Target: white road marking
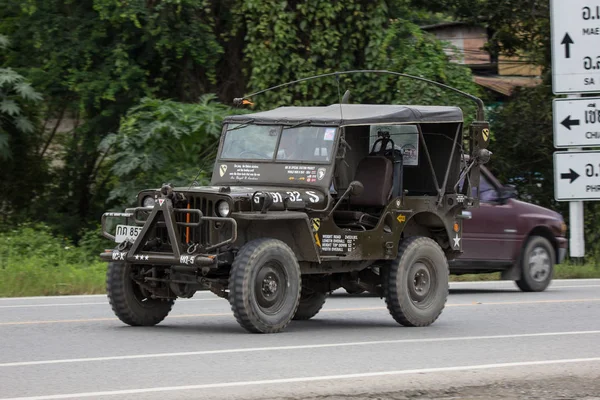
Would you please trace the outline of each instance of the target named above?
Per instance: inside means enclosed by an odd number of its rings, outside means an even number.
[[[27,308],[50,307],[76,306],[100,305],[102,306],[106,306],[109,304],[106,302],[101,303],[97,302],[91,303],[54,303],[32,304],[6,305],[0,305],[0,309],[17,308]],[[211,298],[203,299],[195,299],[179,299],[176,301],[180,302],[203,301],[220,301],[223,299],[219,298],[209,299]]]
[[[509,280],[497,280],[493,281],[451,281],[449,285],[460,284],[502,284],[514,286],[513,282]],[[551,284],[567,283],[580,282],[600,282],[600,278],[593,278],[589,279],[558,279],[552,280]]]
[[[550,365],[595,362],[600,362],[600,357],[593,358],[565,359],[517,362],[460,366],[416,369],[359,373],[340,375],[318,376],[263,380],[228,382],[192,385],[156,387],[121,390],[90,392],[23,397],[9,398],[1,398],[0,400],[52,400],[106,396],[119,396],[136,394],[193,390],[239,387],[249,386],[282,384],[353,379],[361,379],[374,377],[407,375],[414,374],[436,373],[466,371],[483,370],[503,368]]]
[[[481,336],[450,337],[430,338],[404,339],[374,341],[313,344],[289,346],[259,347],[196,351],[190,352],[161,353],[117,356],[116,356],[48,360],[0,363],[0,368],[5,367],[17,367],[39,365],[94,362],[157,358],[223,354],[257,352],[280,351],[344,347],[359,346],[368,346],[388,344],[422,343],[435,342],[447,342],[477,340],[491,340],[538,337],[590,335],[600,334],[600,330],[594,330],[592,331],[548,332],[539,333]]]
[[[0,297],[0,301],[8,301],[31,300],[51,300],[53,301],[59,299],[63,300],[66,299],[71,299],[75,300],[80,299],[107,299],[107,294],[95,294],[93,295],[66,295],[44,296],[16,297]],[[214,296],[213,292],[207,291],[200,291],[195,293],[195,297],[199,296],[208,295]],[[192,300],[190,299],[180,299],[183,300]]]
[[[58,295],[54,296],[42,296],[20,297],[8,297],[0,298],[0,301],[5,301],[26,300],[44,300],[53,299],[73,299],[96,298],[106,298],[106,295]]]
[[[579,288],[596,287],[600,287],[600,285],[554,285],[556,286],[551,286],[546,290],[550,290],[558,288]]]

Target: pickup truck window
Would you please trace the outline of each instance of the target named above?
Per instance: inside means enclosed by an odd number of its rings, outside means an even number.
[[[495,187],[486,179],[483,174],[480,179],[480,200],[484,202],[493,202],[497,200],[497,192]],[[472,191],[473,197],[476,193],[475,188],[473,188]]]

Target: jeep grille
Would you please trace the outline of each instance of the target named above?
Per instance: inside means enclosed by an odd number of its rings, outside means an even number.
[[[179,237],[180,243],[184,244],[184,248],[187,243],[196,243],[203,247],[211,244],[212,235],[211,228],[215,223],[211,221],[206,221],[198,227],[191,227],[179,226],[180,235]],[[185,194],[189,201],[189,209],[199,209],[203,216],[214,216],[214,204],[216,199],[206,197],[206,196],[195,194]],[[175,220],[178,222],[198,222],[198,216],[193,214],[179,213],[175,213]],[[170,242],[168,236],[167,230],[163,222],[162,226],[157,226],[157,236],[161,238],[164,242]]]

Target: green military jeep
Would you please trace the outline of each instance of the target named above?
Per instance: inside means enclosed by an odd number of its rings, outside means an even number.
[[[100,257],[108,262],[107,293],[114,312],[124,323],[132,325],[154,325],[165,319],[177,297],[188,298],[205,289],[229,300],[234,316],[242,327],[251,332],[280,332],[293,320],[306,320],[318,314],[329,293],[339,288],[360,288],[384,297],[391,316],[404,326],[428,326],[441,315],[448,295],[448,261],[461,253],[462,220],[469,217],[468,208],[478,206],[478,196],[473,197],[471,187],[478,187],[480,165],[488,161],[489,129],[479,100],[478,120],[463,134],[463,113],[458,107],[354,104],[342,103],[319,107],[281,107],[269,111],[231,116],[225,119],[210,186],[173,187],[169,184],[139,192],[138,206],[121,213],[105,213],[102,218],[103,235],[117,243]],[[107,218],[120,218],[122,222],[110,233],[107,228]]]

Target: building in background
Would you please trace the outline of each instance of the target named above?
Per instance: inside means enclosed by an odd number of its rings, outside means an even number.
[[[424,26],[420,28],[434,35],[440,40],[449,43],[446,52],[452,61],[464,65],[472,70],[475,82],[493,93],[497,100],[501,102],[510,97],[516,87],[532,87],[541,83],[541,67],[529,63],[525,57],[520,56],[510,57],[502,55],[493,58],[484,48],[488,41],[489,35],[486,28],[461,22],[448,22],[432,25]]]

